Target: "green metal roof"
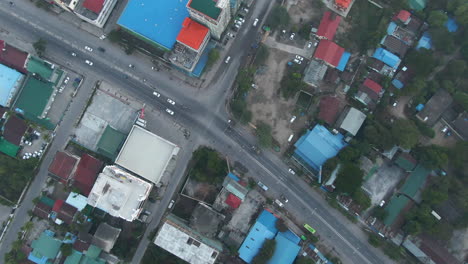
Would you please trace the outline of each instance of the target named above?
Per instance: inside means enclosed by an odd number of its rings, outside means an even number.
[[[396,164],[400,167],[406,171],[412,171],[415,167],[417,163],[412,157],[407,154],[400,154],[396,160],[395,161]]]
[[[425,184],[428,175],[430,171],[422,166],[420,165],[416,167],[416,168],[410,175],[403,186],[400,190],[400,192],[405,194],[409,197],[414,197],[419,189],[420,188]]]
[[[33,116],[37,117],[41,116],[44,110],[53,91],[52,83],[47,82],[43,82],[31,77],[29,77],[26,81],[24,86],[15,103],[15,107],[20,109],[26,113],[28,113]]]
[[[426,0],[408,0],[409,6],[413,9],[417,11],[419,11],[424,9],[426,5]]]
[[[62,242],[62,241],[56,239],[46,234],[46,232],[42,232],[44,233],[41,233],[40,237],[32,242],[31,246],[33,250],[31,253],[34,257],[40,258],[45,257],[49,259],[53,259],[56,258],[57,254],[59,253]]]
[[[82,257],[82,253],[75,250],[73,250],[72,253],[72,255],[68,256],[65,261],[64,264],[80,264],[80,261]]]
[[[0,152],[1,152],[11,157],[16,157],[20,147],[13,144],[8,141],[2,137],[1,139],[0,137]]]
[[[92,259],[97,259],[100,254],[102,250],[98,247],[94,245],[91,245],[86,252],[86,256]]]
[[[49,206],[49,207],[53,207],[55,203],[55,200],[52,199],[46,196],[41,196],[40,201],[41,202]]]
[[[123,133],[114,129],[108,125],[105,130],[98,142],[97,147],[97,152],[113,160],[115,159],[118,154],[118,150],[122,145],[127,135]]]
[[[218,1],[210,0],[193,0],[189,3],[189,7],[202,13],[216,20],[217,20],[222,10],[221,8],[216,7],[216,2]]]
[[[410,200],[405,196],[403,195],[399,195],[401,196],[393,196],[389,203],[385,208],[385,210],[387,213],[387,215],[383,222],[384,222],[385,225],[390,226],[394,223],[401,211],[402,210],[406,207]]]
[[[33,73],[40,75],[43,79],[49,80],[52,75],[53,71],[52,65],[39,58],[32,56],[28,60],[27,64],[26,69],[27,67],[28,72]]]

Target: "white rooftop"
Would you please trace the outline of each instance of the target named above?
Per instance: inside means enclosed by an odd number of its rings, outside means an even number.
[[[134,125],[129,134],[120,152],[115,161],[115,163],[156,184],[159,182],[169,162],[173,156],[177,155],[179,148],[178,146],[142,128],[138,126]]]
[[[66,200],[66,203],[69,204],[74,207],[77,208],[78,211],[82,211],[84,209],[87,204],[87,197],[84,196],[80,194],[74,192],[70,192],[70,193]]]
[[[106,166],[99,175],[88,197],[88,204],[91,206],[96,207],[106,212],[115,217],[119,217],[131,222],[139,216],[142,210],[142,204],[148,197],[153,185],[115,166]]]
[[[191,236],[188,231],[174,222],[167,220],[161,228],[153,243],[180,258],[192,264],[211,264],[215,263],[216,259],[220,252],[214,248]]]
[[[354,108],[350,108],[350,109],[340,126],[340,128],[341,128],[347,131],[354,136],[356,135],[363,123],[366,118],[366,115],[360,111]]]

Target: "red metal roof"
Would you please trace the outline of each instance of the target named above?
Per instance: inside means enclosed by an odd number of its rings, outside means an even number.
[[[21,142],[21,139],[25,133],[28,127],[28,126],[24,120],[20,118],[13,114],[8,119],[5,124],[3,133],[3,137],[11,143],[12,143],[19,146]]]
[[[176,40],[196,50],[198,50],[202,44],[207,34],[209,34],[209,29],[202,25],[187,17],[182,24],[182,28],[179,33]]]
[[[382,90],[382,86],[374,81],[368,78],[367,77],[363,84],[367,87],[369,88],[377,94],[377,95],[380,94],[381,90]]]
[[[83,8],[84,7],[89,10],[97,14],[99,14],[101,11],[103,7],[103,5],[105,0],[85,0],[83,4]]]
[[[323,39],[321,40],[320,40],[319,44],[314,54],[314,58],[320,59],[335,67],[337,67],[344,52],[344,48],[343,48],[339,46],[335,43],[329,40]]]
[[[77,250],[78,252],[82,252],[86,251],[90,247],[90,243],[87,242],[80,239],[77,239],[73,245],[73,249]]]
[[[319,111],[318,118],[326,122],[327,124],[332,125],[336,120],[340,106],[340,101],[338,98],[330,96],[326,96],[321,99],[319,106]]]
[[[230,193],[226,199],[225,203],[229,205],[231,208],[235,209],[239,207],[242,201],[241,200],[241,199],[231,193]]]
[[[401,10],[396,16],[396,18],[405,23],[406,23],[411,16],[411,13],[405,10]]]
[[[53,209],[52,207],[52,211],[57,213],[58,212],[59,212],[64,203],[64,200],[57,199],[54,204]]]
[[[48,219],[48,217],[52,209],[51,207],[41,202],[38,202],[33,209],[33,214],[39,217],[44,219]]]
[[[335,4],[339,7],[345,9],[347,9],[351,3],[353,1],[351,0],[335,0]]]
[[[326,11],[323,16],[320,24],[318,28],[317,35],[323,37],[324,37],[330,40],[334,40],[333,39],[338,27],[341,20],[341,17],[329,11]]]
[[[64,183],[69,179],[72,172],[78,160],[75,157],[71,156],[64,152],[63,152],[58,151],[56,154],[53,161],[49,167],[49,172],[58,177],[62,180],[60,181]]]
[[[12,46],[8,45],[5,41],[1,40],[0,41],[0,63],[5,65],[18,71],[25,74],[27,73],[27,71],[25,67],[27,58],[28,57],[28,53],[22,51]]]
[[[102,167],[103,163],[99,160],[87,154],[83,154],[79,162],[74,176],[74,180],[73,185],[77,187],[81,191],[83,195],[88,196]]]

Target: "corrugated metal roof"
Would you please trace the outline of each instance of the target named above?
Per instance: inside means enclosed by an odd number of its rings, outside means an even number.
[[[176,40],[198,51],[209,33],[209,29],[203,25],[200,24],[190,18],[186,17],[182,25],[183,26],[179,33]]]
[[[341,17],[333,12],[328,11],[326,12],[325,12],[322,18],[316,34],[319,36],[323,37],[330,40],[334,40],[333,39],[338,27],[341,20]]]
[[[298,246],[299,241],[298,241],[292,237],[293,233],[289,231],[283,232],[285,233],[279,232],[275,238],[276,242],[276,246],[274,254],[271,258],[267,263],[270,264],[275,264],[279,263],[284,264],[289,264],[293,263],[298,254],[300,250],[300,246]],[[299,240],[301,239],[296,236]],[[293,239],[296,240],[297,241],[293,241]]]
[[[373,53],[373,57],[383,62],[389,66],[396,69],[399,65],[401,61],[399,57],[385,49],[381,48],[377,48],[374,54]]]
[[[335,43],[329,40],[323,39],[321,40],[320,40],[319,44],[314,54],[314,57],[322,60],[334,67],[337,67],[339,64],[344,52],[344,48],[343,48],[339,46]]]

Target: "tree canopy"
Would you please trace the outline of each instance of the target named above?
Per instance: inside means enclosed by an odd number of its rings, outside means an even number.
[[[276,240],[272,239],[266,239],[262,246],[262,247],[255,257],[253,258],[252,263],[255,264],[265,264],[270,260],[274,253],[276,249]]]
[[[197,181],[202,182],[206,182],[216,184],[221,183],[224,178],[227,174],[228,170],[226,161],[222,158],[219,155],[215,150],[205,147],[197,149],[193,154],[194,165],[191,173]]]
[[[414,70],[416,75],[419,76],[424,77],[424,78],[431,73],[433,69],[436,65],[436,62],[433,56],[433,52],[430,50],[425,49],[422,49],[418,50],[414,50],[408,53],[406,57],[406,59],[410,67],[410,68]]]
[[[20,160],[9,157],[4,155],[0,155],[0,176],[2,180],[0,182],[0,194],[11,201],[15,202],[19,197],[19,196],[29,180],[31,179],[34,173],[34,169],[37,163],[37,159],[24,160]]]
[[[448,18],[448,17],[446,13],[440,10],[434,10],[429,13],[428,21],[431,26],[439,27],[443,27],[446,22]]]
[[[338,191],[352,195],[359,190],[363,181],[363,177],[364,175],[363,171],[359,167],[352,163],[346,163],[341,167],[336,180],[335,185]]]
[[[272,143],[272,128],[267,124],[263,122],[258,122],[257,125],[257,134],[260,146],[265,148],[270,147],[271,147]]]
[[[455,15],[457,19],[458,20],[456,21],[465,26],[468,26],[468,2],[465,1],[464,4],[459,5],[456,9],[455,11]]]
[[[446,149],[442,147],[434,145],[429,145],[431,146],[421,146],[417,147],[414,151],[416,158],[426,167],[430,169],[436,169],[441,167],[447,164],[448,160],[448,157],[446,153]]]
[[[267,20],[266,24],[269,25],[272,30],[274,30],[278,28],[279,27],[285,27],[289,25],[290,21],[290,17],[288,12],[286,8],[282,6],[278,5],[276,5],[271,12]]]
[[[399,119],[393,123],[391,130],[393,137],[398,145],[404,148],[410,149],[417,144],[419,139],[420,135],[419,131],[415,124],[411,120]]]

